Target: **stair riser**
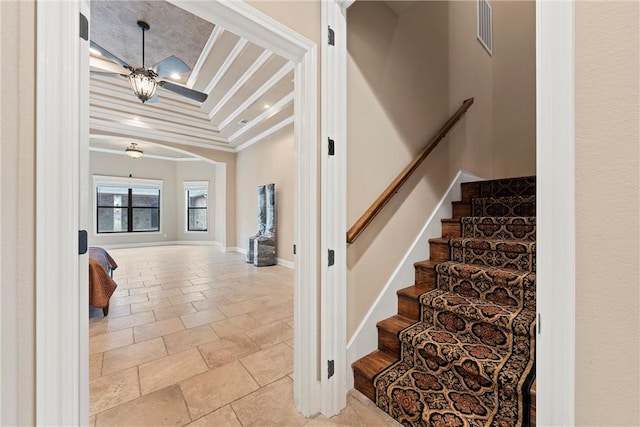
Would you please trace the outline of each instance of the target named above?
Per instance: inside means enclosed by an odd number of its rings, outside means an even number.
[[[420,313],[420,306],[418,301],[414,298],[410,298],[403,296],[398,296],[398,314],[408,318],[414,321],[418,321]]]
[[[532,196],[536,194],[536,177],[524,177],[526,178],[504,179],[492,180],[480,182],[461,183],[461,192],[463,201],[469,201],[473,198],[486,197],[524,196]]]
[[[469,202],[454,202],[452,203],[453,213],[453,218],[456,218],[467,217],[471,216],[471,206]]]
[[[443,221],[441,225],[442,231],[442,237],[449,238],[456,238],[461,237],[461,226],[459,222],[455,223],[449,222],[445,222]]]
[[[456,262],[479,265],[490,267],[507,268],[523,271],[536,271],[536,261],[534,253],[517,253],[509,251],[502,251],[498,249],[489,249],[485,250],[465,248],[452,247],[451,252],[451,260]]]
[[[415,267],[415,286],[422,286],[430,288],[435,290],[436,284],[436,274],[435,269],[431,268]]]
[[[536,217],[536,207],[534,197],[527,198],[490,199],[473,199],[470,208],[470,216],[477,217]]]
[[[448,242],[444,241],[430,241],[430,260],[436,262],[442,262],[450,260],[450,251]]]
[[[507,217],[494,218],[480,217],[461,218],[461,236],[452,236],[454,237],[492,239],[526,241],[536,241],[536,223],[535,218]]]
[[[378,349],[382,351],[386,351],[388,353],[393,354],[399,357],[400,353],[400,342],[396,331],[392,332],[378,326]]]
[[[353,369],[354,377],[354,388],[359,391],[371,400],[375,402],[375,392],[373,386],[373,382],[359,371],[359,369],[355,368]]]
[[[470,203],[471,199],[480,197],[480,182],[472,182],[468,183],[461,183],[461,200]]]

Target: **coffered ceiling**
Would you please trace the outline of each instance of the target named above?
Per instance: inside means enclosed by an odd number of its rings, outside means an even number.
[[[216,25],[203,20],[165,1],[114,1],[92,0],[91,5],[91,40],[135,68],[142,65],[142,35],[135,22],[142,20],[150,24],[150,30],[145,33],[145,66],[148,67],[172,55],[179,57],[190,67],[190,71],[171,81],[208,94],[207,101],[200,103],[161,88],[157,89],[158,103],[141,103],[133,93],[127,79],[117,75],[109,76],[92,73],[90,79],[90,110],[91,146],[106,150],[121,150],[128,139],[156,143],[168,142],[215,149],[227,151],[237,151],[259,141],[270,134],[293,122],[293,65],[287,60]]]

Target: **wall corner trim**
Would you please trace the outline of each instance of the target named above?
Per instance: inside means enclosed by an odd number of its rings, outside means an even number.
[[[459,171],[456,176],[431,214],[422,229],[405,254],[400,263],[390,277],[373,304],[347,344],[347,365],[349,369],[352,363],[376,349],[378,340],[376,323],[388,317],[395,315],[397,311],[397,298],[396,291],[414,282],[414,276],[415,272],[413,264],[418,261],[429,258],[429,246],[425,242],[429,239],[441,236],[441,219],[450,218],[452,214],[451,202],[460,199],[461,192],[460,183],[485,180],[464,171]],[[353,389],[353,374],[348,374],[347,379],[347,389]]]

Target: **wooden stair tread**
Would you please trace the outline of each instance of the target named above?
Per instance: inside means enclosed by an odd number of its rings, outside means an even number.
[[[395,315],[377,323],[377,327],[393,333],[397,333],[415,323],[415,321],[411,319],[401,315]]]
[[[370,380],[377,374],[397,361],[397,357],[382,351],[377,350],[358,360],[352,364],[353,369],[356,370],[365,377]]]
[[[423,260],[414,263],[414,267],[417,268],[424,268],[426,269],[431,268],[435,269],[436,265],[440,264],[442,262],[438,262],[431,260]]]
[[[430,291],[431,289],[426,287],[413,285],[408,287],[397,290],[397,295],[409,298],[417,299],[421,295],[425,293]]]
[[[440,237],[438,238],[433,238],[428,240],[429,243],[442,244],[448,244],[451,239],[449,238]]]
[[[445,218],[440,220],[442,221],[440,222],[445,223],[453,223],[458,224],[462,221],[461,220],[460,218]]]

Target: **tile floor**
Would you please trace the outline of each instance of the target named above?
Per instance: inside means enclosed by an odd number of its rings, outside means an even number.
[[[92,309],[90,317],[90,426],[329,426],[338,425],[361,426],[379,426],[398,425],[359,392],[349,393],[347,406],[338,416],[305,418],[295,410],[293,400],[293,271],[280,266],[257,268],[244,262],[244,256],[237,253],[224,253],[211,246],[162,246],[145,248],[109,250],[119,267],[114,273],[118,288],[111,299],[109,315],[105,318],[100,310]]]

